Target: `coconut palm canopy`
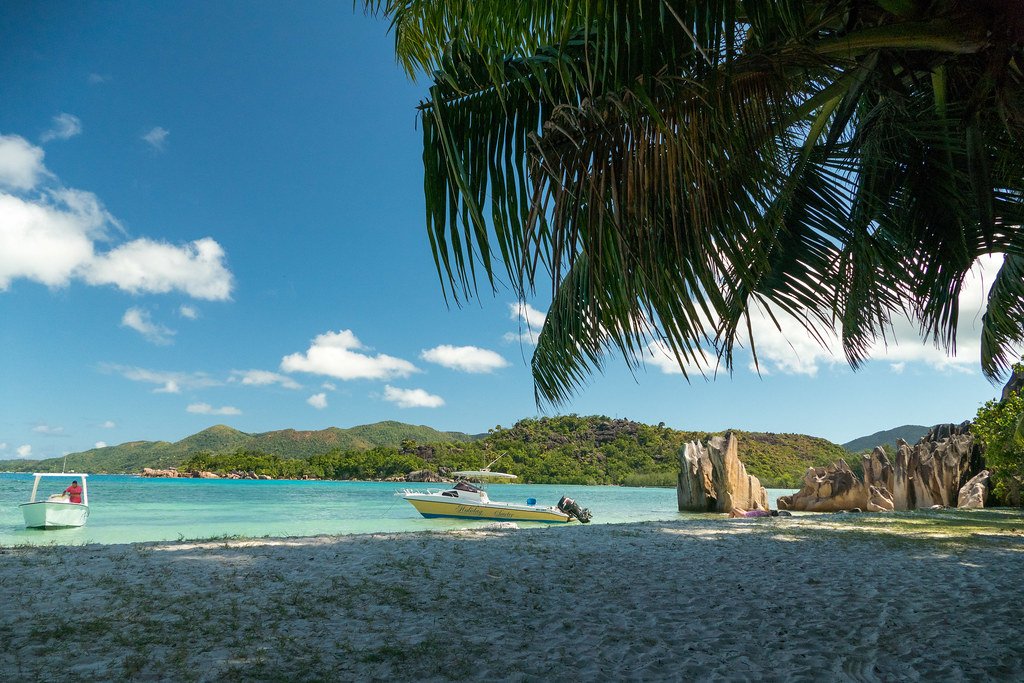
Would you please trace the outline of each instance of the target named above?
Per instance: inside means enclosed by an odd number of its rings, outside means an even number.
[[[850,365],[860,366],[872,345],[888,336],[894,316],[909,316],[928,340],[954,351],[958,298],[966,273],[983,253],[1006,255],[992,286],[982,328],[982,369],[992,378],[1007,370],[1024,335],[1024,152],[1024,10],[1016,0],[870,0],[714,2],[574,0],[508,2],[504,0],[393,0],[367,3],[368,8],[391,19],[398,58],[410,74],[433,78],[429,99],[421,104],[428,233],[446,295],[459,302],[506,281],[523,297],[551,278],[553,300],[531,364],[539,400],[564,401],[615,348],[635,368],[656,341],[687,371],[716,364],[731,370],[736,344],[756,345],[747,322],[750,311],[793,318],[820,341],[837,332]]]

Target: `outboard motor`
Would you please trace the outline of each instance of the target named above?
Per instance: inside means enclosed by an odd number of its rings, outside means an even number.
[[[580,522],[585,524],[591,522],[592,515],[589,509],[583,508],[577,503],[573,499],[563,496],[557,504],[557,508],[566,514],[579,520]]]

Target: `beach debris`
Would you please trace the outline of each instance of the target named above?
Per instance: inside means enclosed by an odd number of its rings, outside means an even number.
[[[987,499],[988,485],[988,481],[991,475],[990,470],[983,470],[972,478],[959,490],[957,504],[957,508],[978,509],[983,508]]]
[[[733,432],[728,432],[723,436],[715,436],[704,442],[687,442],[680,454],[680,473],[677,485],[677,501],[679,511],[708,512],[727,512],[735,508],[768,510],[767,492],[757,478],[748,474],[738,455],[738,442]]]
[[[492,522],[476,528],[482,530],[512,530],[519,529],[519,525],[517,523],[508,521],[501,521],[497,522]]]

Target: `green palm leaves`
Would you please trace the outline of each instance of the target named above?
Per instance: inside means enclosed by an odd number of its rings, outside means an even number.
[[[635,367],[655,341],[687,369],[706,367],[709,355],[730,370],[735,345],[750,340],[747,316],[752,307],[795,318],[816,338],[839,332],[848,362],[858,366],[895,315],[909,315],[927,336],[948,350],[954,349],[959,288],[976,258],[986,253],[1007,253],[983,322],[983,370],[992,377],[1006,370],[1022,337],[1024,298],[1021,143],[1024,136],[1023,24],[1015,2],[892,1],[772,2],[674,2],[669,0],[528,2],[412,0],[367,3],[392,20],[398,58],[411,74],[426,73],[434,80],[429,99],[421,105],[428,231],[445,294],[458,301],[505,281],[522,297],[551,281],[553,302],[532,361],[538,400],[560,402],[581,386],[613,348]]]

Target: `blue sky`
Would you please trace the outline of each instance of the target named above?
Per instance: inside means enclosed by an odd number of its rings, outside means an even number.
[[[444,303],[424,232],[420,138],[414,111],[427,86],[409,81],[395,62],[386,23],[355,13],[347,2],[3,3],[0,7],[0,61],[5,90],[0,115],[0,458],[45,457],[138,439],[176,440],[219,422],[250,432],[349,426],[390,419],[476,433],[537,414],[528,364],[531,346],[518,338],[543,319],[544,298],[521,310],[507,290],[451,310]],[[689,429],[741,429],[806,433],[843,441],[894,425],[967,419],[998,390],[980,376],[976,323],[987,278],[999,263],[986,262],[965,295],[959,358],[948,359],[903,328],[899,347],[879,348],[879,358],[857,373],[784,322],[785,336],[757,315],[753,322],[764,364],[760,377],[741,359],[733,376],[687,384],[654,348],[646,369],[633,377],[617,358],[562,412],[598,413]]]

